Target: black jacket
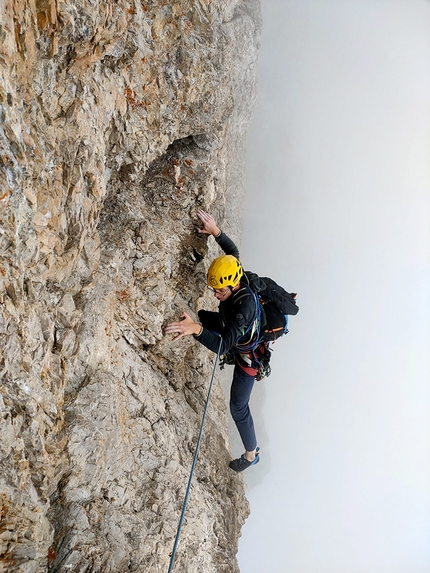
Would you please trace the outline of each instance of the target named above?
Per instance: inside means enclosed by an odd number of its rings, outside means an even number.
[[[221,343],[220,354],[224,354],[233,347],[233,346],[246,331],[254,320],[256,311],[254,298],[246,284],[241,282],[240,288],[236,291],[225,301],[220,303],[219,308],[219,312],[199,311],[199,317],[203,327],[202,333],[194,338],[213,352],[217,352],[220,342],[220,334],[222,339]],[[239,253],[238,249],[234,243],[223,231],[220,236],[215,239],[224,252],[239,259]]]

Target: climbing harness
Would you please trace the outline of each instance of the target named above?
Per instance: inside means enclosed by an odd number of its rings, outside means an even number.
[[[230,350],[222,356],[220,363],[220,369],[223,369],[226,364],[231,365],[236,364],[236,357],[240,357],[241,362],[245,364],[248,368],[253,368],[253,364],[257,364],[257,372],[256,379],[259,380],[270,375],[271,370],[269,364],[271,351],[269,348],[269,343],[265,341],[264,336],[261,330],[261,322],[262,304],[259,296],[255,294],[251,288],[245,284],[243,290],[245,291],[236,297],[236,301],[249,294],[253,297],[255,311],[252,320],[246,329]]]
[[[172,573],[175,558],[185,514],[188,498],[190,493],[192,480],[197,460],[203,433],[203,429],[206,417],[211,393],[216,369],[220,353],[222,338],[220,335],[220,341],[215,360],[208,392],[202,419],[194,456],[187,487],[176,536],[171,556],[168,573]]]
[[[270,375],[270,368],[269,364],[270,356],[270,352],[268,343],[264,341],[264,337],[261,328],[261,321],[262,305],[260,299],[248,285],[244,285],[253,298],[255,307],[254,315],[252,321],[245,332],[238,340],[233,347],[233,351],[240,355],[241,360],[251,368],[253,363],[257,364],[257,372],[256,379],[259,380]]]

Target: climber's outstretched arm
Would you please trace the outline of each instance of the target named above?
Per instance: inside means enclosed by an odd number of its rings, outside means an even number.
[[[216,223],[214,219],[211,215],[200,209],[197,213],[197,215],[203,224],[203,229],[197,229],[200,234],[214,235],[216,241],[224,252],[225,253],[233,256],[239,260],[239,251],[237,247],[233,241],[223,232],[219,228]]]

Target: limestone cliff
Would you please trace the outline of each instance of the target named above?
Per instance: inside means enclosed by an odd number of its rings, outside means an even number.
[[[221,224],[235,220],[242,193],[243,143],[255,93],[255,65],[260,23],[258,0],[3,0],[0,6],[0,171],[0,304],[0,378],[0,571],[30,573],[49,572],[166,572],[197,436],[214,356],[191,339],[174,344],[162,335],[162,325],[187,309],[193,316],[198,308],[213,304],[204,286],[207,265],[218,250],[195,233],[195,212],[200,206],[212,212]],[[230,472],[225,400],[218,384],[213,396],[175,567],[175,572],[235,572],[237,541],[248,510],[241,477]]]

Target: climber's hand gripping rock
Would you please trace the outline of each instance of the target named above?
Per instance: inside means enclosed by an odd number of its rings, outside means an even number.
[[[169,323],[164,329],[165,334],[176,334],[173,340],[175,341],[184,336],[191,335],[199,335],[201,332],[203,327],[199,324],[193,321],[187,313],[183,312],[181,320],[178,322]]]

